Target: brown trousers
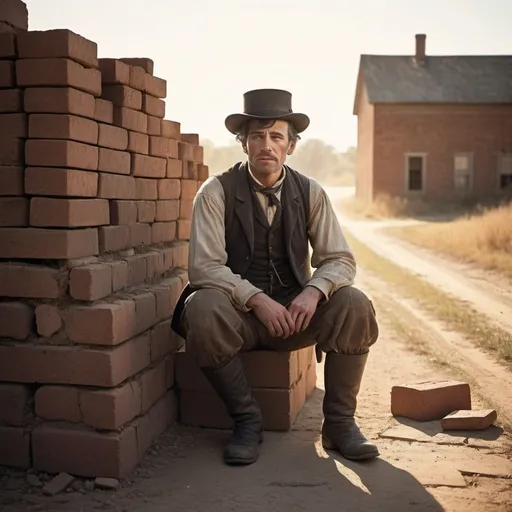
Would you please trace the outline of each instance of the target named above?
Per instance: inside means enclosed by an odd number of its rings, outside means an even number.
[[[229,299],[224,293],[213,289],[202,289],[195,292],[187,299],[183,315],[183,324],[186,331],[186,349],[196,360],[199,367],[215,367],[228,361],[240,351],[259,349],[276,350],[295,350],[316,344],[325,352],[333,351],[344,354],[365,354],[377,340],[379,332],[374,308],[371,302],[364,293],[354,286],[341,288],[333,294],[329,300],[320,304],[306,329],[287,338],[273,338],[268,332],[266,328],[252,312],[241,312],[233,307]]]

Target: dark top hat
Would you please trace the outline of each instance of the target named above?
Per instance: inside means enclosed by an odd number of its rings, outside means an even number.
[[[302,113],[293,113],[291,106],[292,100],[292,96],[290,92],[284,90],[272,89],[259,89],[246,92],[243,96],[244,102],[243,113],[237,113],[229,115],[225,120],[225,126],[231,133],[236,134],[247,120],[255,119],[266,120],[276,119],[288,121],[293,124],[298,133],[302,132],[309,126],[310,120],[308,116]]]

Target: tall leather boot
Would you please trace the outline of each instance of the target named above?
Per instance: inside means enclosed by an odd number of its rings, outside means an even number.
[[[250,384],[247,379],[241,356],[238,354],[226,364],[219,368],[203,368],[203,372],[224,403],[234,423],[233,433],[224,449],[224,459],[227,464],[234,465],[247,465],[256,462],[259,456],[259,444],[263,438],[262,415],[259,406],[252,395]]]
[[[347,355],[330,352],[326,354],[325,369],[325,393],[323,405],[324,421],[322,428],[322,444],[326,450],[338,450],[345,458],[353,460],[362,460],[374,458],[380,454],[378,448],[364,437],[354,419],[357,403],[357,399],[364,370],[368,357],[368,353],[360,355]]]

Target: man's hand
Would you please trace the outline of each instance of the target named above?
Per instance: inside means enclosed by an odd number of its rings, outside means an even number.
[[[322,297],[322,293],[316,288],[312,286],[306,286],[302,292],[296,297],[288,307],[288,311],[290,312],[294,327],[294,331],[297,333],[305,330],[308,326],[317,308],[318,303]]]
[[[251,308],[258,319],[262,322],[273,337],[279,337],[286,338],[294,333],[294,323],[288,310],[283,306],[269,297],[264,293],[258,293],[250,298],[247,302],[247,306]]]

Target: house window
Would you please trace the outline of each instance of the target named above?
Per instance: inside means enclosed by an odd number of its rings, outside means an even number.
[[[422,155],[407,155],[407,187],[408,191],[422,191],[424,187],[425,157]]]
[[[500,190],[508,190],[512,189],[512,153],[507,154],[501,154],[499,160],[499,180],[498,184]]]
[[[472,155],[468,154],[457,154],[454,158],[454,184],[456,192],[466,193],[471,191],[473,183],[472,174]]]

